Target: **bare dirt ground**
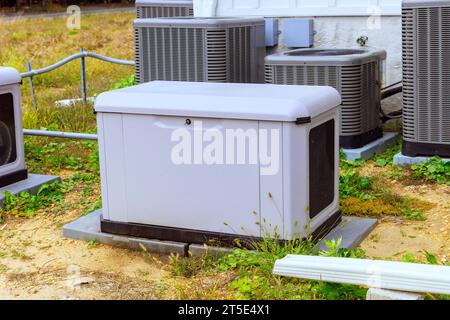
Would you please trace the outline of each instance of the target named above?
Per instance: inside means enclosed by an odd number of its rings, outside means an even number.
[[[405,186],[394,180],[386,180],[387,187],[396,193],[412,197],[432,203],[434,207],[424,213],[427,219],[424,221],[409,221],[404,219],[393,217],[387,217],[379,220],[379,224],[366,240],[361,245],[369,257],[375,258],[392,259],[397,260],[407,253],[414,254],[420,261],[424,257],[423,252],[427,251],[435,255],[439,259],[441,263],[448,264],[450,257],[450,237],[449,233],[450,229],[450,187],[445,185],[429,184],[421,184]],[[380,173],[384,169],[378,168],[371,168],[371,175]]]
[[[8,217],[7,222],[0,226],[0,299],[194,299],[231,298],[226,289],[227,285],[233,278],[232,273],[220,274],[213,278],[201,276],[190,279],[174,276],[170,268],[169,257],[143,252],[138,252],[87,242],[62,238],[62,225],[79,218],[79,213],[75,211],[59,216],[43,212],[31,219]]]
[[[158,284],[168,273],[141,253],[63,238],[61,234],[61,226],[72,219],[68,216],[58,217],[43,215],[28,220],[18,219],[9,219],[1,234],[1,247],[0,270],[4,270],[0,276],[0,299],[153,299],[158,298]]]

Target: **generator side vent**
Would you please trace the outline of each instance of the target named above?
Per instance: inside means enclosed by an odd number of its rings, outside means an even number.
[[[10,93],[6,93],[4,94],[0,94],[0,166],[4,166],[13,162],[17,159],[16,138],[15,126],[14,103],[13,95]]]

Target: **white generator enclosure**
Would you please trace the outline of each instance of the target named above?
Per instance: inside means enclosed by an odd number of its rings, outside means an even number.
[[[101,226],[103,232],[155,239],[197,243],[216,241],[229,245],[236,239],[256,239],[268,235],[285,240],[309,237],[321,237],[340,221],[338,190],[339,124],[340,95],[335,89],[328,87],[155,81],[140,85],[101,94],[96,101],[101,168],[103,211]]]
[[[0,67],[0,188],[12,184],[19,181],[27,179],[27,171],[24,158],[24,148],[22,122],[20,88],[21,78],[18,72],[14,68]]]

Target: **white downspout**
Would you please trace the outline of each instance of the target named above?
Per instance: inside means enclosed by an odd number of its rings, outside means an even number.
[[[193,0],[194,8],[194,16],[197,17],[215,17],[217,14],[217,10],[218,0]]]

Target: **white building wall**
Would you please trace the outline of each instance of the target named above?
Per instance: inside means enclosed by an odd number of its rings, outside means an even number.
[[[312,17],[315,21],[315,29],[317,33],[315,39],[315,47],[323,48],[330,47],[355,47],[357,38],[364,36],[369,37],[368,46],[386,49],[388,55],[387,62],[387,85],[401,80],[401,0],[194,0],[194,8],[196,16],[252,16],[277,17],[281,18],[281,30],[283,18],[290,17]],[[281,34],[280,41],[280,46],[271,51],[287,50],[282,45],[283,38]]]
[[[374,10],[381,10],[382,15],[400,15],[401,0],[194,0],[194,2],[200,3],[214,6],[220,15],[254,15],[256,10],[260,15],[271,16],[312,16],[359,15],[372,15]]]

